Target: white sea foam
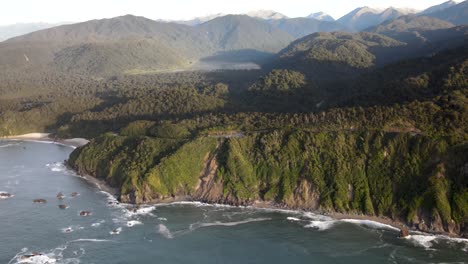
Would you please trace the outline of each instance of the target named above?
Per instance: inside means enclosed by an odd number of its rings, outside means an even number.
[[[6,148],[16,146],[20,144],[21,143],[7,143],[9,144],[1,145],[0,144],[0,148]]]
[[[41,264],[50,264],[55,263],[58,261],[56,259],[47,255],[36,255],[32,256],[24,255],[23,256],[19,256],[18,260],[19,261],[15,263],[22,263]]]
[[[399,231],[401,230],[397,228],[390,225],[385,224],[370,220],[366,220],[348,219],[343,219],[339,221],[355,224],[366,227],[376,229],[385,229],[395,231]]]
[[[429,249],[433,246],[433,242],[437,239],[437,236],[431,235],[411,235],[406,239],[408,239],[415,244],[415,245],[424,247],[425,249]]]
[[[77,239],[69,242],[67,243],[83,242],[112,242],[111,240],[101,239],[91,239],[83,238],[81,239]]]
[[[302,212],[302,215],[305,217],[313,220],[328,221],[334,220],[333,218],[324,215],[311,212]]]
[[[172,234],[168,228],[163,224],[159,224],[157,228],[157,233],[161,234],[164,237],[168,239],[172,239],[174,238]]]
[[[301,219],[294,217],[287,217],[287,220],[292,221],[301,221]]]
[[[61,229],[62,233],[70,233],[74,231],[73,227],[66,227],[68,228],[63,228]]]
[[[334,226],[337,222],[338,221],[333,220],[323,221],[317,220],[313,220],[315,221],[310,221],[310,223],[303,227],[309,228],[313,228],[318,230],[321,231],[327,230]]]
[[[140,225],[144,224],[140,221],[134,220],[130,220],[132,221],[128,221],[127,224],[128,227],[132,227],[136,225]]]
[[[46,164],[46,168],[47,166],[51,171],[56,172],[64,172],[66,169],[65,165],[63,163],[59,162],[54,162],[56,163],[50,163]]]
[[[161,217],[159,217],[158,220],[163,221],[167,221],[167,218]]]
[[[154,214],[152,212],[157,208],[154,206],[142,206],[144,207],[136,208],[128,208],[125,215],[128,217],[132,217],[136,216],[147,215],[154,216]]]
[[[105,223],[105,220],[101,220],[97,222],[91,224],[91,227],[98,227],[102,224]]]
[[[113,230],[110,232],[108,232],[112,235],[117,235],[121,233],[122,229],[120,226],[119,228],[117,228]]]
[[[198,228],[201,227],[220,226],[235,226],[249,223],[254,222],[267,221],[272,219],[270,218],[249,218],[241,221],[229,222],[224,222],[218,221],[207,223],[203,223],[191,224],[190,229]]]

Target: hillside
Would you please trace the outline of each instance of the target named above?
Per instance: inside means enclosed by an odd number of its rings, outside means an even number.
[[[182,199],[237,205],[267,204],[284,208],[360,214],[387,217],[421,231],[444,232],[467,237],[467,175],[463,169],[468,155],[466,122],[467,114],[467,47],[439,54],[431,59],[415,59],[408,63],[396,64],[368,75],[385,78],[376,80],[378,85],[368,83],[380,96],[365,99],[372,106],[337,107],[321,112],[282,114],[240,113],[232,115],[196,117],[175,122],[137,121],[122,128],[118,134],[105,134],[96,138],[89,144],[76,150],[71,154],[68,164],[80,173],[89,174],[106,181],[120,190],[120,201],[136,203],[176,201]],[[394,101],[385,102],[392,92],[400,97]],[[405,89],[391,91],[406,83]],[[383,83],[389,85],[385,88],[378,86]],[[281,96],[286,101],[287,93]]]
[[[30,33],[35,31],[53,27],[58,26],[61,24],[66,24],[64,23],[55,24],[43,23],[19,23],[17,24],[1,26],[0,27],[0,42],[10,38]]]
[[[219,17],[202,24],[197,27],[198,31],[204,34],[208,39],[208,41],[222,51],[251,49],[268,52],[276,53],[294,39],[291,36],[285,32],[275,28],[266,22],[244,15],[228,15],[223,17]]]
[[[287,33],[273,27],[264,21],[245,16],[225,16],[194,27],[172,23],[157,22],[146,18],[128,15],[110,19],[95,20],[38,31],[0,43],[0,69],[11,71],[24,69],[35,70],[39,68],[66,73],[77,73],[95,76],[108,76],[127,72],[140,73],[170,70],[174,69],[189,68],[192,63],[202,58],[233,51],[248,51],[256,56],[264,57],[268,54],[277,52],[289,44],[294,38]]]
[[[274,67],[295,69],[305,73],[313,80],[344,78],[349,78],[378,65],[382,65],[385,61],[384,60],[394,49],[406,45],[403,43],[381,35],[369,33],[356,33],[334,32],[332,33],[316,33],[305,37],[294,42],[278,54],[278,58]]]
[[[331,16],[323,12],[317,12],[309,15],[306,17],[309,18],[314,19],[322,21],[327,21],[331,22],[336,20]]]
[[[438,18],[447,21],[456,25],[463,25],[468,24],[468,1],[464,1],[458,4],[439,11],[434,12],[429,14],[430,16]]]
[[[454,0],[450,0],[441,4],[430,7],[426,9],[419,13],[421,15],[426,15],[443,10],[453,6],[457,5],[457,2],[453,1]]]
[[[289,19],[281,19],[270,21],[271,25],[288,33],[296,39],[318,32],[348,31],[347,27],[333,21],[320,20],[309,18],[291,18]]]
[[[394,8],[389,8],[381,11],[367,7],[363,7],[353,10],[336,21],[341,24],[346,26],[354,31],[360,31],[373,26],[380,24],[385,21],[394,19],[401,16],[408,14],[408,11]]]
[[[465,43],[468,30],[467,26],[452,27],[450,23],[431,18],[406,16],[395,20],[387,22],[369,30],[383,34],[363,32],[357,33],[334,32],[330,33],[315,33],[295,41],[279,53],[275,62],[273,62],[272,68],[290,68],[306,73],[313,81],[326,80],[336,80],[337,76],[344,79],[354,77],[376,67],[380,67],[390,63],[405,59],[431,55],[440,50],[457,47]]]
[[[454,25],[446,21],[431,17],[410,15],[411,16],[403,16],[396,19],[387,21],[377,26],[366,29],[365,31],[375,33],[382,34],[395,39],[405,42],[425,42],[437,35],[437,30],[448,29],[454,27]]]

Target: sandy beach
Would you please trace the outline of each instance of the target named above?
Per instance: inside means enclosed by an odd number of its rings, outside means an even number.
[[[2,139],[14,140],[39,141],[50,142],[75,147],[79,147],[85,145],[89,142],[89,140],[82,138],[60,139],[56,138],[52,138],[50,137],[50,133],[45,133],[33,132],[35,133],[30,133],[26,134],[10,136],[0,137],[0,141]]]

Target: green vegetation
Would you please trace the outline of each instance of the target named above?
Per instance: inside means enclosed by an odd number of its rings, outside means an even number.
[[[286,70],[274,70],[262,78],[249,88],[250,92],[251,91],[262,93],[267,95],[277,93],[286,93],[293,90],[297,89],[302,88],[306,85],[305,76],[299,72]]]
[[[435,45],[437,38],[426,38],[425,44],[405,43],[375,33],[317,33],[296,41],[277,55],[263,70],[165,73],[120,75],[121,71],[135,73],[158,72],[154,65],[176,64],[183,60],[218,51],[213,57],[239,56],[277,50],[286,37],[270,24],[241,16],[228,16],[198,26],[206,31],[202,35],[192,34],[188,27],[169,23],[162,25],[154,21],[128,16],[122,18],[89,22],[90,30],[103,27],[96,37],[100,42],[87,43],[87,35],[71,26],[62,27],[51,33],[63,36],[71,46],[59,43],[55,46],[29,46],[20,38],[0,44],[0,52],[16,51],[1,57],[7,66],[0,65],[0,137],[30,132],[51,132],[58,138],[85,137],[92,141],[71,154],[68,164],[80,173],[89,174],[106,181],[120,191],[120,201],[139,203],[187,198],[238,205],[262,201],[291,208],[385,216],[426,230],[468,234],[467,180],[468,134],[468,46],[459,42],[466,28],[440,29],[438,36],[451,36],[446,46]],[[44,39],[51,31],[28,35],[32,45]],[[16,60],[23,57],[26,49],[32,65]],[[37,67],[26,76],[23,72],[36,65],[48,65],[53,68]],[[105,31],[115,21],[119,22],[115,30]],[[46,61],[54,53],[54,62]],[[458,48],[440,51],[453,45]],[[143,33],[148,39],[138,39]]]
[[[452,219],[462,224],[468,216],[465,199],[467,179],[459,174],[465,165],[451,156],[467,157],[468,153],[466,145],[449,146],[448,141],[410,133],[399,133],[379,131],[367,131],[315,132],[301,129],[251,133],[243,137],[220,140],[209,136],[193,138],[189,142],[147,137],[139,138],[106,135],[79,149],[72,154],[68,164],[82,172],[104,177],[121,191],[121,199],[125,201],[142,202],[156,201],[172,197],[194,196],[209,157],[217,155],[218,163],[216,181],[222,183],[223,189],[220,200],[231,204],[249,204],[256,200],[270,201],[293,208],[319,209],[323,211],[335,211],[345,213],[363,213],[369,215],[386,216],[413,224],[419,223],[418,212],[429,212],[430,217],[440,216],[442,223],[441,229],[447,229]],[[304,203],[300,202],[302,197],[310,197]],[[304,182],[308,189],[300,188]]]

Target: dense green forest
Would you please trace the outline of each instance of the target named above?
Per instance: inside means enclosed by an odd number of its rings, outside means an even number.
[[[147,56],[136,52],[134,57],[111,55],[129,43],[117,43],[114,50],[90,45],[83,60],[76,60],[66,54],[56,53],[55,67],[60,64],[64,69],[39,68],[25,74],[29,67],[5,67],[0,73],[0,137],[33,132],[49,132],[56,138],[86,137],[92,141],[71,154],[68,165],[80,173],[92,175],[119,189],[121,201],[137,203],[189,199],[238,205],[248,205],[259,202],[271,205],[297,209],[384,216],[424,231],[444,232],[468,236],[468,54],[465,36],[466,27],[447,28],[447,23],[425,19],[403,18],[401,23],[413,23],[402,30],[404,36],[388,31],[391,26],[376,29],[396,38],[372,33],[316,33],[295,41],[276,55],[266,58],[262,70],[235,70],[167,72],[143,71],[114,74],[115,68],[122,69],[128,66],[124,61]],[[439,39],[424,31],[418,41],[407,36],[418,32],[415,27],[435,28],[451,39],[450,45],[439,45]],[[237,23],[260,26],[266,39],[275,37],[270,26],[249,19],[233,16],[222,19]],[[110,64],[114,69],[101,68],[102,59],[109,56],[115,58]],[[241,39],[226,50],[243,48],[243,44],[254,39]],[[221,46],[223,34],[213,34],[211,42]],[[220,31],[216,24],[210,23],[202,26],[215,33]],[[72,28],[64,27],[58,33],[71,37]],[[142,18],[127,17],[119,19],[125,24]],[[154,62],[137,59],[141,67]],[[185,32],[188,28],[173,25],[174,29]],[[146,21],[160,34],[157,24]],[[278,51],[278,46],[270,46],[267,51]],[[114,38],[111,31],[104,38]],[[89,75],[87,71],[103,73]],[[189,40],[197,35],[186,35]],[[29,38],[43,36],[32,34]]]
[[[120,190],[120,200],[136,203],[188,199],[243,205],[261,201],[291,208],[320,210],[326,212],[358,213],[389,217],[421,230],[466,235],[468,215],[466,166],[468,130],[467,48],[462,48],[440,53],[430,58],[408,60],[379,69],[372,74],[366,74],[343,86],[348,92],[313,85],[300,71],[276,70],[258,77],[248,75],[244,81],[250,85],[234,86],[218,83],[195,89],[193,97],[211,98],[210,107],[197,113],[193,110],[173,113],[142,115],[110,118],[123,122],[110,126],[115,134],[105,134],[94,139],[88,145],[73,152],[68,163],[78,171],[101,178]],[[200,82],[219,81],[212,76],[200,77]],[[98,111],[94,117],[103,125],[105,120]],[[320,106],[315,105],[318,100],[327,102]],[[283,113],[271,112],[275,109],[283,109]],[[75,135],[68,129],[68,136]]]

